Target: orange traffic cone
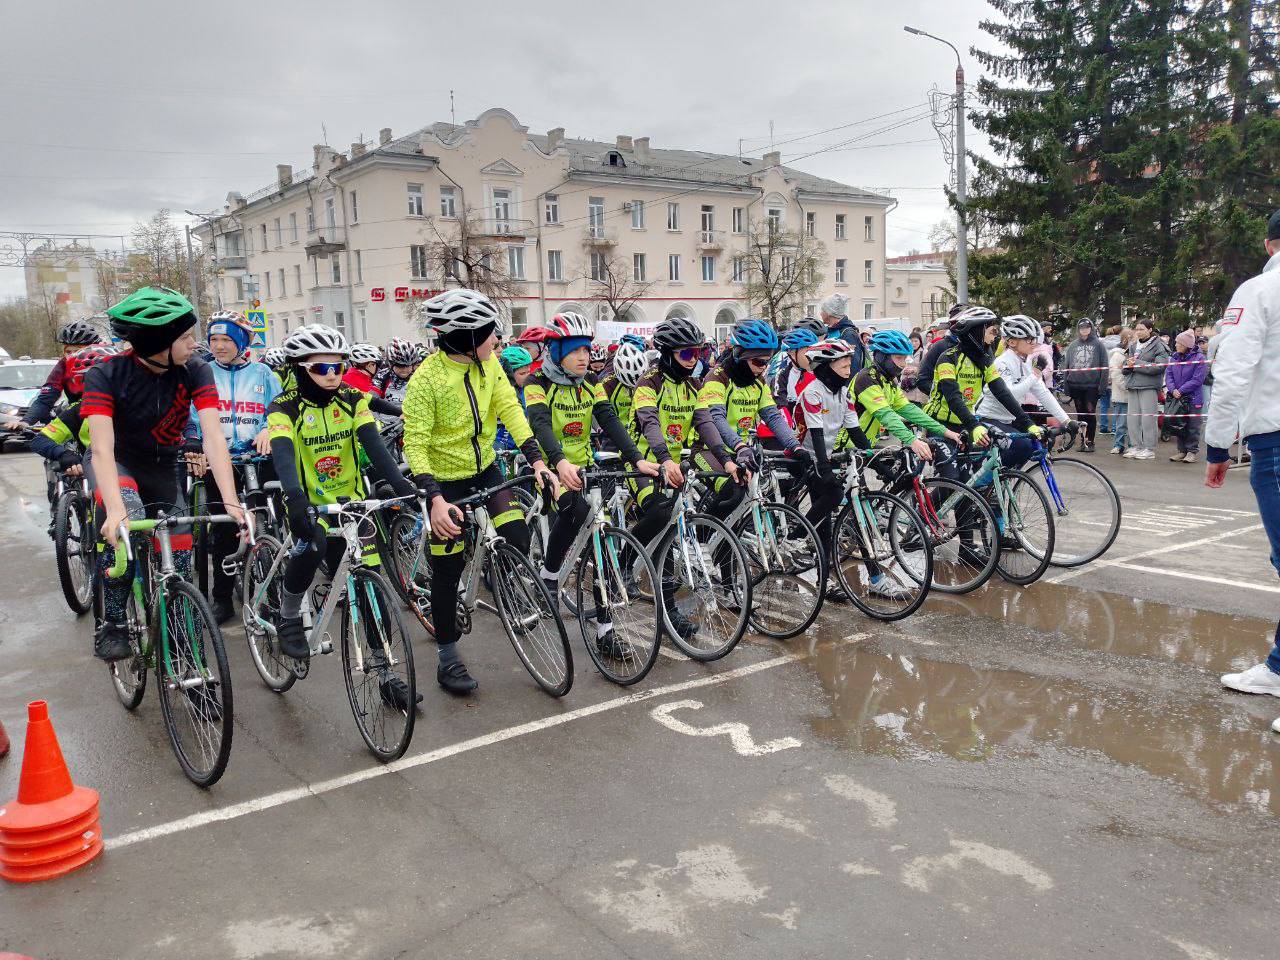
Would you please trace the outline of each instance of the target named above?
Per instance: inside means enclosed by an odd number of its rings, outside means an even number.
[[[70,872],[95,858],[103,850],[98,807],[98,791],[73,785],[48,714],[48,703],[38,700],[28,704],[28,725],[17,800],[0,808],[0,877],[14,882],[28,882],[54,878]]]

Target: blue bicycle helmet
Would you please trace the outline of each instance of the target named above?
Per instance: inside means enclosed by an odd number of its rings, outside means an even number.
[[[646,347],[645,339],[642,335],[635,333],[628,333],[621,336],[619,340],[619,344],[631,343],[643,351]]]
[[[878,352],[893,355],[901,355],[910,356],[914,351],[913,345],[907,336],[898,330],[886,330],[875,333],[870,340],[869,346],[872,352]]]
[[[776,331],[767,323],[761,319],[747,318],[734,325],[730,340],[732,345],[744,351],[765,351],[772,352],[777,350],[779,346],[779,340]]]
[[[809,328],[798,328],[790,331],[781,340],[782,349],[789,351],[801,349],[813,346],[819,342],[819,336]]]

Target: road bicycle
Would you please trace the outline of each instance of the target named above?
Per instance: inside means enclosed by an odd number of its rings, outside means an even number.
[[[55,471],[55,498],[53,506],[53,537],[55,548],[55,561],[62,593],[70,609],[78,616],[89,612],[92,607],[94,578],[97,565],[95,543],[93,496],[86,475],[70,476],[65,471]]]
[[[137,560],[125,612],[131,654],[108,665],[115,693],[126,709],[133,711],[143,699],[148,671],[154,668],[162,716],[172,748],[185,775],[196,785],[207,788],[219,780],[226,768],[232,744],[233,699],[231,678],[222,635],[204,595],[175,569],[172,529],[183,525],[237,522],[229,516],[168,516],[162,512],[154,519],[129,520],[120,525],[113,566],[104,575],[117,580],[127,572],[129,562]],[[105,617],[104,579],[95,576],[95,626],[100,626]],[[254,540],[250,522],[243,551]],[[134,544],[132,534],[150,534]]]
[[[1054,543],[1050,562],[1052,566],[1065,568],[1078,567],[1097,559],[1108,551],[1118,536],[1122,520],[1122,509],[1120,497],[1114,485],[1099,468],[1079,459],[1052,455],[1053,442],[1057,437],[1074,433],[1064,428],[1051,428],[1024,469],[1037,483],[1053,510],[1054,524]]]

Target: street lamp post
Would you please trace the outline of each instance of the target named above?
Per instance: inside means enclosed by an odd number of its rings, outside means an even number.
[[[214,230],[215,224],[214,219],[206,215],[184,209],[184,212],[205,222],[210,227],[210,241],[215,269],[217,260],[216,237]],[[191,232],[189,224],[187,230],[187,240],[189,263],[192,264],[190,281],[194,290],[195,278],[194,262],[191,258]],[[215,294],[216,305],[219,310],[223,308],[221,284],[215,277],[213,285]]]
[[[959,51],[950,42],[919,29],[904,25],[904,30],[908,33],[933,39],[950,47],[957,57],[957,65],[955,77],[956,167],[957,229],[958,236],[956,260],[957,302],[968,303],[967,226],[966,208],[967,196],[966,173],[964,92],[964,71]]]

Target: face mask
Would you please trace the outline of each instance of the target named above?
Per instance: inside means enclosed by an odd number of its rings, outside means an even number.
[[[309,402],[321,406],[326,405],[332,401],[337,394],[341,386],[331,389],[327,389],[320,386],[305,369],[298,367],[295,371],[295,381],[299,394]]]

